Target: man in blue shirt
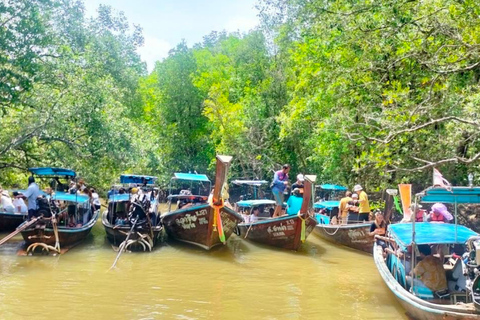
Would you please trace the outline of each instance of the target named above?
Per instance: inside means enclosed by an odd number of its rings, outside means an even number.
[[[35,182],[35,180],[33,176],[29,176],[28,181],[29,185],[27,189],[23,194],[20,194],[16,197],[22,197],[27,199],[28,203],[27,207],[28,209],[28,219],[30,219],[37,216],[37,211],[38,207],[37,202],[37,198],[41,195],[39,187]]]
[[[282,170],[275,172],[274,177],[272,184],[272,192],[274,196],[276,203],[275,211],[274,212],[273,217],[277,217],[281,215],[282,207],[284,201],[284,197],[283,193],[288,185],[288,173],[291,167],[287,164],[282,166]]]

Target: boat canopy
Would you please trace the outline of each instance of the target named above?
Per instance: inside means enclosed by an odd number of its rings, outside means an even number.
[[[202,174],[182,173],[174,173],[174,177],[172,179],[184,180],[193,181],[210,182],[210,181],[206,175]]]
[[[157,179],[157,177],[153,176],[138,175],[122,174],[120,177],[120,182],[123,184],[133,183],[138,184],[142,184],[153,185]]]
[[[108,200],[111,202],[118,202],[129,201],[130,199],[130,195],[127,193],[123,194],[114,194],[110,195]]]
[[[68,169],[61,168],[43,167],[39,167],[35,168],[29,168],[28,170],[33,174],[40,176],[62,176],[75,177],[76,175],[75,171]]]
[[[61,201],[65,201],[79,203],[83,203],[89,200],[89,198],[87,195],[79,194],[72,194],[58,191],[53,194],[53,200]],[[47,198],[51,197],[47,194]]]
[[[438,203],[436,202],[445,203],[457,204],[464,203],[480,203],[480,187],[452,187],[448,189],[440,187],[431,187],[418,194],[417,195],[421,202],[426,203]]]
[[[235,204],[240,207],[254,207],[262,205],[275,205],[276,202],[272,200],[264,199],[259,199],[257,200],[245,200],[239,201]]]
[[[428,244],[463,244],[472,236],[477,236],[478,234],[465,226],[452,224],[422,222],[418,223],[415,223],[415,245]],[[404,249],[412,243],[412,223],[399,223],[389,225],[388,228],[390,234],[400,246]]]
[[[338,191],[346,191],[347,189],[348,188],[343,186],[332,184],[321,184],[323,185],[318,185],[317,187],[325,190]]]
[[[260,186],[268,183],[268,181],[262,180],[233,180],[232,183],[234,184],[241,185],[245,185]]]
[[[340,201],[331,200],[333,201],[322,201],[314,203],[314,209],[326,209],[331,210],[339,206]]]

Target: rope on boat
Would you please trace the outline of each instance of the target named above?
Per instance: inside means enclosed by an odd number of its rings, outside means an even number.
[[[55,240],[55,246],[52,246],[42,242],[37,242],[33,243],[27,247],[26,251],[27,255],[29,253],[33,253],[38,247],[42,247],[42,251],[46,251],[48,253],[51,251],[55,252],[59,254],[61,253],[59,237],[58,232],[58,227],[55,216],[53,215],[51,219],[53,232],[54,232]],[[46,237],[49,238],[51,237]]]
[[[220,241],[221,241],[224,245],[226,241],[220,212],[223,207],[224,207],[224,203],[223,199],[220,199],[220,204],[214,204],[213,202],[213,198],[212,198],[209,204],[214,210],[213,230],[216,231],[218,226],[218,232]]]
[[[246,239],[249,233],[249,232],[253,225],[253,223],[251,223],[248,229],[247,230],[247,231],[244,237]]]
[[[333,236],[337,233],[341,226],[342,225],[338,225],[336,230],[332,233],[329,233],[325,227],[325,224],[321,223],[322,227],[323,228],[325,233],[331,236]]]
[[[300,240],[304,243],[306,239],[306,222],[305,224],[306,219],[303,218],[302,215],[299,210],[298,214],[297,214],[301,221],[301,233]]]

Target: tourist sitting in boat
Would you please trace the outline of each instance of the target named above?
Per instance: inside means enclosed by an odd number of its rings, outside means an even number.
[[[18,213],[26,214],[28,211],[27,207],[23,199],[16,197],[20,194],[18,192],[14,191],[13,194],[14,198],[13,201],[12,201],[15,208],[15,211]]]
[[[348,202],[347,208],[348,212],[348,222],[349,224],[354,223],[358,223],[359,221],[359,206],[360,204],[358,200],[358,194],[355,193],[351,195],[352,199],[352,200]]]
[[[428,222],[441,223],[448,223],[452,221],[453,221],[453,217],[444,204],[440,203],[436,203],[432,206],[431,211],[431,213],[427,216],[427,220]]]
[[[287,202],[287,206],[286,211],[287,215],[295,215],[299,212],[303,202],[303,196],[299,188],[295,188],[292,193]]]
[[[70,182],[69,187],[67,192],[70,194],[74,194],[77,193],[77,189],[78,190],[76,185],[75,182],[71,181],[73,182]]]
[[[383,213],[381,211],[377,211],[375,214],[375,219],[370,228],[370,235],[372,236],[377,235],[384,236],[386,232],[386,222],[385,222]]]
[[[16,212],[15,211],[15,207],[9,194],[8,195],[8,191],[4,190],[0,187],[0,193],[2,209],[3,212],[12,213]]]
[[[377,211],[375,214],[375,219],[373,223],[371,224],[369,236],[373,236],[377,235],[381,236],[385,236],[386,232],[386,226],[387,228],[386,222],[385,222],[383,213],[381,211]],[[381,245],[384,248],[386,248],[386,244],[383,240],[377,239],[377,244]]]
[[[413,268],[413,285],[417,288],[425,287],[434,292],[442,292],[447,290],[447,281],[445,272],[442,261],[438,258],[433,256],[430,246],[425,244],[423,244],[418,246],[418,250],[420,254],[421,261]],[[412,277],[407,275],[407,285],[411,285]]]
[[[303,197],[304,189],[304,175],[302,174],[298,174],[297,177],[297,181],[291,186],[292,190],[297,189],[299,189],[300,196]]]
[[[338,223],[341,224],[346,224],[347,222],[349,211],[348,205],[352,200],[351,195],[352,197],[352,192],[347,190],[345,193],[345,197],[342,198],[339,203],[339,212]]]
[[[253,223],[258,221],[259,220],[258,217],[260,213],[260,209],[259,207],[255,207],[252,211],[252,214],[251,212],[249,223]]]

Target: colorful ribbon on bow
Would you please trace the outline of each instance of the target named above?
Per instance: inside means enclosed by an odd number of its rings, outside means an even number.
[[[306,222],[305,224],[306,219],[304,219],[299,210],[298,215],[299,219],[300,218],[302,222],[301,223],[301,238],[302,243],[304,243],[306,239],[305,235],[306,231]]]
[[[225,207],[224,206],[224,202],[223,199],[220,199],[220,204],[217,205],[213,203],[213,199],[212,199],[209,204],[214,210],[214,216],[213,225],[214,231],[217,231],[217,226],[218,228],[218,232],[220,241],[225,244],[225,238],[222,221],[220,211],[221,213],[221,208]]]

